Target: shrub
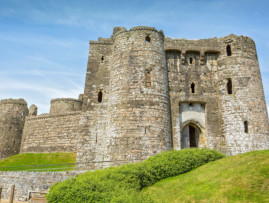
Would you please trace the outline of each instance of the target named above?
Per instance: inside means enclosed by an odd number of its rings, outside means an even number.
[[[152,202],[150,197],[139,194],[142,188],[149,186],[162,179],[187,172],[204,164],[224,157],[224,155],[217,151],[204,149],[186,149],[179,151],[175,150],[164,152],[155,156],[151,157],[143,162],[134,164],[128,164],[117,167],[93,171],[95,172],[87,172],[76,177],[54,185],[51,188],[47,198],[49,203],[58,203],[62,202],[66,203],[71,202],[146,202]]]

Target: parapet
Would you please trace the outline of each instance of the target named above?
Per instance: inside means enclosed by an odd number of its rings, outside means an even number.
[[[82,107],[82,101],[78,99],[70,98],[55,98],[57,99],[52,99],[51,101],[50,114],[63,114],[74,111],[81,111]]]
[[[163,37],[164,37],[164,34],[162,30],[159,30],[159,31],[155,28],[154,27],[142,26],[137,26],[135,27],[131,27],[129,31],[124,27],[115,27],[113,31],[113,35],[111,37],[113,40],[119,35],[123,33],[125,33],[137,31],[154,32],[158,33],[159,34]]]

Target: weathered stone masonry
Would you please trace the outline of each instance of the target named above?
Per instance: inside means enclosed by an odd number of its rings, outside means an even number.
[[[118,165],[124,163],[141,161],[153,155],[172,148],[179,150],[188,147],[203,147],[219,150],[227,154],[232,155],[249,151],[269,148],[269,128],[267,111],[255,45],[254,41],[248,37],[231,35],[225,37],[197,40],[173,39],[165,37],[162,31],[158,31],[154,28],[139,26],[128,30],[122,27],[115,27],[111,38],[100,38],[96,41],[90,41],[90,47],[84,93],[80,95],[78,99],[65,98],[52,100],[50,114],[36,115],[36,106],[31,106],[28,113],[27,103],[23,100],[2,100],[0,104],[0,158],[5,158],[17,153],[32,152],[56,152],[60,151],[77,152],[77,169],[95,169]]]
[[[48,192],[48,188],[50,188],[53,184],[57,182],[61,182],[67,179],[75,176],[80,174],[81,172],[74,171],[52,172],[27,172],[23,171],[17,172],[19,171],[15,172],[0,172],[0,188],[2,188],[2,198],[5,199],[9,199],[11,186],[14,184],[15,185],[15,189],[14,198],[17,200],[23,200],[21,201],[29,200],[29,193],[32,192]]]

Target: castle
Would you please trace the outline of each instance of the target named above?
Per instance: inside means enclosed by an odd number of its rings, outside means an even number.
[[[100,38],[96,41],[90,41],[90,47],[84,93],[80,95],[78,99],[62,98],[52,100],[49,114],[37,115],[37,107],[33,104],[28,110],[27,103],[22,99],[6,99],[0,101],[0,160],[18,153],[65,152],[77,152],[77,169],[94,169],[141,161],[153,155],[172,148],[178,150],[190,147],[208,148],[218,150],[229,155],[233,155],[254,150],[269,149],[269,128],[268,117],[256,50],[254,41],[248,37],[232,35],[226,37],[196,40],[172,39],[164,36],[163,32],[151,27],[138,26],[128,30],[122,27],[115,27],[111,38]]]

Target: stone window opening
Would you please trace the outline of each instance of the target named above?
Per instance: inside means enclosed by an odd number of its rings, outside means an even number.
[[[146,83],[146,87],[151,87],[151,75],[150,71],[146,71],[145,81]]]
[[[195,93],[195,84],[193,82],[191,85],[191,93]]]
[[[228,44],[226,47],[227,56],[231,56],[232,54],[231,50],[231,46]]]
[[[104,61],[104,56],[102,56],[101,59],[101,63],[105,62]]]
[[[150,43],[151,39],[149,36],[146,36],[145,41],[146,43]]]
[[[193,58],[191,58],[193,57],[189,58],[189,63],[192,64],[193,64]]]
[[[244,121],[244,132],[247,133],[248,133],[248,121]]]
[[[232,94],[232,80],[230,79],[228,79],[227,86],[227,92],[228,94]]]
[[[95,141],[96,144],[98,140],[97,135],[96,134]]]
[[[101,90],[100,90],[98,94],[98,102],[101,103],[103,98],[103,94]]]
[[[191,103],[189,103],[189,106],[193,106],[193,104]]]

